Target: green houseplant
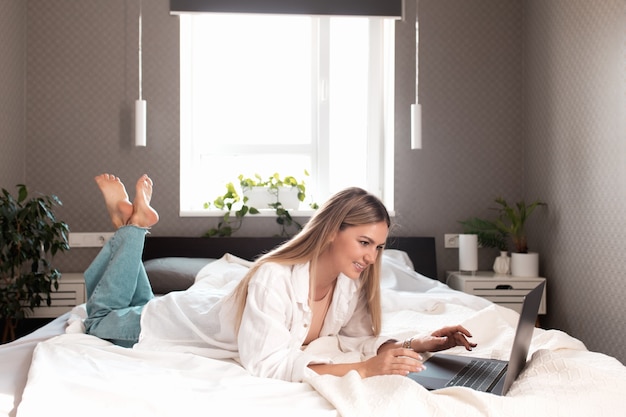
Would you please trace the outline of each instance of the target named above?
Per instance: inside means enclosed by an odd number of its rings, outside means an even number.
[[[68,238],[69,228],[67,224],[56,219],[53,208],[62,204],[58,197],[43,195],[29,198],[27,187],[19,183],[17,199],[3,188],[0,200],[0,316],[5,322],[2,340],[6,341],[15,339],[15,327],[18,320],[25,317],[43,302],[50,306],[51,300],[50,293],[58,288],[59,270],[52,268],[51,259],[57,252],[69,251]]]
[[[485,247],[492,247],[501,250],[508,250],[508,239],[510,238],[517,253],[528,253],[527,240],[525,226],[527,220],[533,211],[539,206],[547,205],[538,199],[527,205],[523,200],[518,202],[514,205],[509,205],[505,199],[499,197],[494,200],[498,206],[492,209],[497,210],[497,217],[492,220],[483,219],[475,217],[459,222],[463,225],[464,233],[473,234],[477,234],[479,243]]]
[[[459,222],[463,225],[464,233],[477,234],[479,243],[484,247],[498,248],[501,252],[501,256],[505,256],[508,246],[509,238],[512,242],[514,249],[511,260],[511,274],[518,276],[538,276],[538,253],[528,253],[527,239],[525,226],[529,217],[537,207],[546,205],[546,203],[536,200],[528,204],[522,200],[510,206],[505,199],[499,197],[494,200],[498,207],[492,208],[498,213],[495,219],[470,218]]]
[[[251,200],[250,192],[257,191],[270,198],[268,202],[262,200],[256,203],[260,209],[269,207],[276,208],[272,206],[279,202],[286,208],[292,208],[306,199],[306,186],[304,180],[298,180],[292,176],[286,176],[282,177],[277,173],[266,178],[262,178],[259,174],[255,174],[254,178],[241,176],[240,174],[238,178],[243,194]],[[287,203],[287,193],[295,195],[295,200],[292,205]],[[308,176],[308,172],[305,170],[303,175]],[[249,203],[254,204],[254,200]]]
[[[238,176],[237,188],[233,182],[226,184],[226,193],[215,198],[212,202],[204,202],[204,208],[208,209],[212,207],[226,211],[217,226],[208,230],[204,235],[208,237],[223,237],[230,236],[242,227],[244,216],[260,214],[263,209],[272,209],[276,216],[276,221],[280,229],[279,236],[290,236],[289,229],[294,228],[298,232],[303,226],[293,219],[289,211],[280,200],[282,195],[281,190],[287,188],[296,192],[298,202],[303,202],[306,198],[306,186],[304,180],[298,180],[292,176],[280,176],[277,172],[268,177],[264,178],[257,174],[252,177],[247,177],[243,175]],[[263,193],[272,197],[261,203],[256,203],[249,198],[248,191],[261,188]],[[311,202],[310,207],[317,210],[318,205]],[[305,176],[309,175],[305,169]],[[256,207],[251,204],[260,206]]]
[[[477,234],[479,244],[483,247],[496,248],[502,251],[508,251],[508,233],[506,230],[502,230],[494,220],[489,220],[475,217],[460,222],[463,226],[464,234]]]
[[[525,227],[526,222],[530,215],[537,207],[547,205],[539,200],[526,204],[523,200],[518,202],[513,206],[509,206],[505,200],[498,197],[495,201],[500,207],[498,208],[499,214],[497,224],[504,226],[504,230],[507,230],[512,239],[514,248],[516,253],[528,253],[527,239]]]

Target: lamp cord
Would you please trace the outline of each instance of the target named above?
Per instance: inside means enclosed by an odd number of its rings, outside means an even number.
[[[139,100],[142,100],[142,0],[139,0],[139,7],[138,30],[138,70],[139,92]]]
[[[419,5],[419,0],[416,0],[415,22],[416,42],[416,54],[415,65],[416,69],[415,78],[415,103],[419,105],[419,11],[418,13]]]

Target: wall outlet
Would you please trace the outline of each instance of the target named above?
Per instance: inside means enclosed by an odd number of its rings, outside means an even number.
[[[459,235],[458,233],[456,234],[444,234],[444,247],[447,248],[458,248],[459,246]]]
[[[69,233],[69,243],[70,247],[102,247],[106,241],[107,241],[112,237],[114,233]]]

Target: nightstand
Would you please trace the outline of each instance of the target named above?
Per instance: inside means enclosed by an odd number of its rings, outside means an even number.
[[[542,277],[517,277],[509,275],[497,274],[492,271],[478,271],[473,274],[456,271],[446,271],[446,284],[452,288],[467,293],[483,297],[499,305],[513,309],[519,313],[521,309],[524,297],[541,282],[546,280]],[[547,310],[546,299],[546,290],[545,287],[539,309],[539,314],[546,314]]]
[[[45,301],[42,302],[42,306],[34,309],[33,313],[27,316],[27,318],[55,318],[67,312],[72,310],[72,308],[85,302],[86,298],[84,277],[82,273],[62,273],[61,277],[58,281],[59,285],[57,290],[51,292],[51,302],[50,307],[46,305]]]

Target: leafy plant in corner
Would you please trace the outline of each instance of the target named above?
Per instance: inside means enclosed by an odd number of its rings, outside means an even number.
[[[4,189],[0,198],[0,318],[6,320],[2,340],[6,341],[15,339],[15,328],[18,321],[25,317],[43,302],[50,306],[51,300],[50,293],[58,288],[59,270],[52,268],[51,259],[56,253],[69,250],[68,239],[69,228],[67,224],[56,219],[54,212],[55,206],[62,206],[61,201],[54,195],[29,198],[26,185],[19,184],[17,199]]]
[[[278,199],[280,187],[296,187],[298,200],[302,202],[306,199],[306,186],[304,181],[299,181],[293,176],[281,177],[277,172],[266,179],[262,178],[259,174],[255,174],[253,178],[242,175],[238,175],[238,182],[241,191],[241,195],[233,183],[226,184],[226,193],[216,198],[212,203],[215,208],[226,211],[216,227],[210,229],[203,235],[209,237],[223,237],[230,236],[241,228],[245,216],[249,214],[253,215],[261,213],[259,208],[254,207],[249,204],[249,199],[245,192],[255,187],[263,187],[276,197],[276,201],[267,207],[273,209],[276,215],[276,221],[280,228],[279,236],[289,237],[289,228],[294,227],[299,231],[303,226],[294,220],[289,212]],[[314,210],[318,208],[317,203],[311,203],[310,207]],[[211,203],[207,202],[203,206],[206,210],[211,207]],[[305,169],[305,176],[309,175]]]
[[[509,205],[503,198],[499,197],[494,200],[498,206],[492,209],[498,212],[497,218],[493,220],[488,220],[474,217],[460,222],[463,226],[465,234],[477,234],[479,243],[483,246],[497,248],[502,251],[506,251],[508,247],[507,242],[510,236],[517,253],[528,253],[525,225],[528,218],[535,209],[539,206],[546,206],[547,204],[537,200],[527,205],[523,200],[513,205]]]
[[[471,218],[460,222],[463,226],[463,232],[466,234],[477,234],[479,244],[484,247],[496,248],[501,251],[508,251],[508,233],[505,231],[500,229],[495,221],[478,218]]]

